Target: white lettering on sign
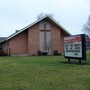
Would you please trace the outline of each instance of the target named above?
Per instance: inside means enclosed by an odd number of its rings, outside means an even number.
[[[64,40],[64,53],[66,57],[73,57],[82,58],[82,43],[81,36],[72,36],[70,37],[65,37]]]

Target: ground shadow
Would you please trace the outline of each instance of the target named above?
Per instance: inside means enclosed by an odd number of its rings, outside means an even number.
[[[61,63],[65,64],[69,64],[78,65],[90,65],[90,62],[85,61],[87,62],[86,63],[82,61],[81,63],[80,63],[76,61],[73,61],[73,60],[69,62],[67,61],[62,61]]]

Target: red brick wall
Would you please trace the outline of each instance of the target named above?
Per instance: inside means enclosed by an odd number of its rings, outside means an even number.
[[[62,49],[61,47],[61,53],[64,54],[64,39],[65,35],[62,31],[61,33],[61,39],[62,37],[61,41],[61,45]]]
[[[64,40],[65,34],[63,33],[61,33],[61,44],[62,42],[61,46],[62,44],[61,53],[64,53]]]
[[[39,40],[40,42],[39,37],[39,24],[36,24],[34,25],[27,30],[26,30],[19,34],[9,40],[9,48],[8,48],[11,55],[16,55],[20,54],[21,55],[25,54],[32,55],[37,55],[37,51],[39,50]],[[66,37],[66,34],[62,32],[63,31],[59,29],[61,28],[59,28],[55,25],[51,23],[51,47],[52,55],[54,50],[58,50],[59,53],[63,53],[63,39],[65,35]]]
[[[31,55],[37,55],[37,51],[39,50],[39,24],[35,24],[35,25],[28,29],[28,54]]]
[[[25,54],[27,54],[27,32],[25,31],[21,33],[10,39],[9,42],[10,54],[13,55],[22,54],[20,55]]]
[[[4,53],[8,54],[8,41],[3,43],[2,44],[2,48]]]
[[[51,44],[52,54],[54,50],[58,50],[59,54],[61,51],[61,33],[60,29],[53,24],[51,24]]]
[[[62,44],[62,49],[61,50],[63,55],[64,53],[64,37],[70,36],[69,35],[63,32],[61,32],[61,34],[62,40],[61,38]]]

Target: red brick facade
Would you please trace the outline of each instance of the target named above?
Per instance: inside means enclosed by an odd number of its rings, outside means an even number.
[[[28,28],[22,32],[16,35],[8,40],[7,43],[3,43],[3,48],[4,46],[6,51],[8,52],[6,52],[9,56],[9,54],[12,55],[37,55],[37,53],[40,49],[40,47],[39,43],[40,45],[39,41],[40,43],[39,36],[39,23],[37,23],[32,26]],[[66,34],[63,32],[62,31],[58,26],[53,23],[49,21],[47,22],[50,22],[51,28],[51,54],[53,54],[53,53],[56,49],[59,53],[63,53],[63,42],[64,36],[66,36],[70,34]],[[7,47],[7,51],[6,49]]]
[[[28,54],[31,55],[37,55],[37,51],[39,50],[39,30],[38,26],[40,25],[36,24],[35,25],[28,29]]]
[[[61,50],[61,38],[62,40],[61,35],[61,30],[53,24],[51,24],[51,45],[52,49],[51,47],[52,51],[53,54],[53,51],[57,50],[60,54]]]
[[[27,35],[27,31],[25,31],[17,35],[11,39],[9,41],[9,48],[8,46],[9,50],[9,52],[11,55],[15,55],[22,54],[20,55],[27,54],[28,50],[27,45],[28,45],[27,38],[28,40]]]

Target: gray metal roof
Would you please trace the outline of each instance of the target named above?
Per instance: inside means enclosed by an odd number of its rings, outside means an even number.
[[[7,38],[5,37],[0,37],[0,43],[4,42],[4,40],[5,42]]]

